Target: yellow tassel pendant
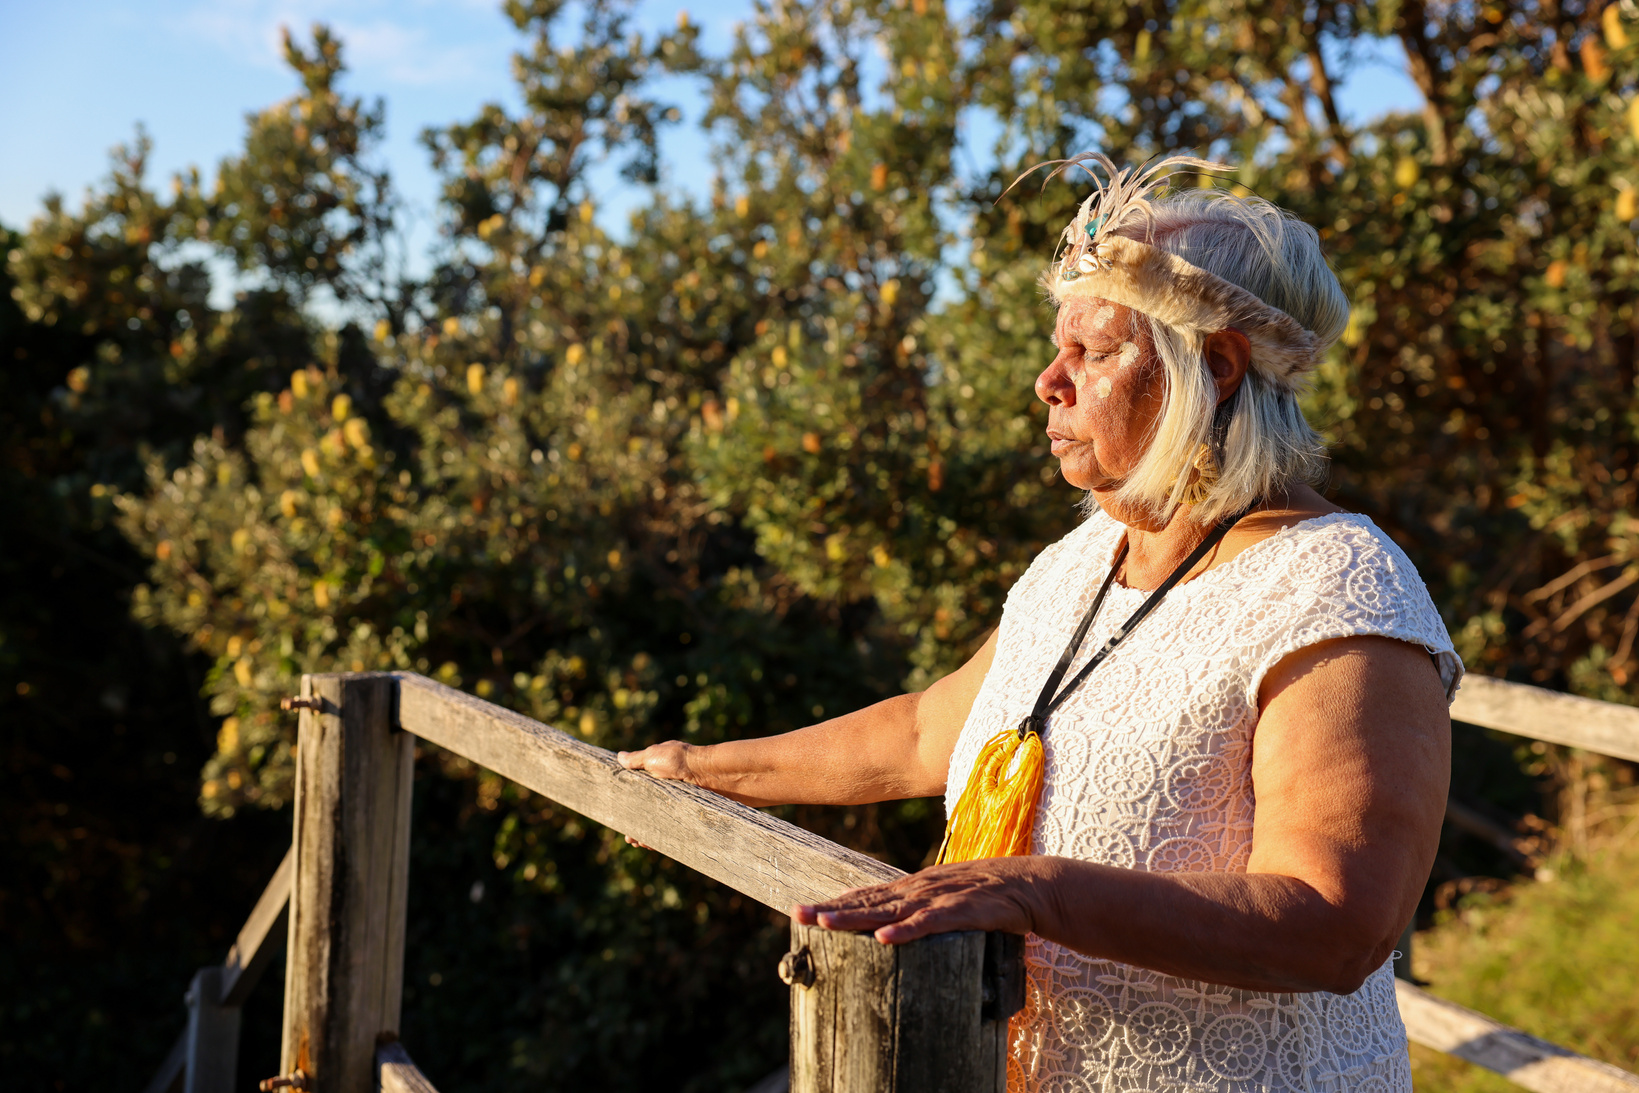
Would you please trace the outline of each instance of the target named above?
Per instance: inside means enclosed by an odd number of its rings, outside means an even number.
[[[937,861],[945,863],[1029,854],[1034,818],[1044,778],[1044,756],[1042,739],[1037,732],[1006,729],[984,744],[975,760],[966,785],[948,821],[944,839]]]
[[[1106,578],[1045,683],[1030,714],[1014,729],[1000,732],[981,747],[959,800],[951,813],[937,859],[938,864],[1029,854],[1035,815],[1044,782],[1044,749],[1042,735],[1052,714],[1164,598],[1168,591],[1188,573],[1254,505],[1222,519],[1091,658],[1060,692],[1059,687],[1103,603],[1127,555],[1128,544],[1124,538]],[[1197,462],[1201,480],[1205,480],[1211,451],[1203,446],[1202,453],[1207,465]]]

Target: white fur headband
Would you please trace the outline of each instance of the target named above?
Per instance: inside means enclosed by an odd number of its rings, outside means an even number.
[[[1281,387],[1290,389],[1318,364],[1325,348],[1318,337],[1284,312],[1269,305],[1250,292],[1175,255],[1116,232],[1138,215],[1153,220],[1151,200],[1175,172],[1184,169],[1224,172],[1229,166],[1191,157],[1173,156],[1147,165],[1121,170],[1104,154],[1095,152],[1038,165],[1055,167],[1048,179],[1075,166],[1091,175],[1098,187],[1079,205],[1077,215],[1064,230],[1058,255],[1040,280],[1056,304],[1075,298],[1097,298],[1127,306],[1166,324],[1208,333],[1233,327],[1245,334],[1251,345],[1252,367]],[[1108,181],[1101,181],[1087,163],[1102,166]]]

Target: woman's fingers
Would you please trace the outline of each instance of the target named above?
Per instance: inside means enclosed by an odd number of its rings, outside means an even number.
[[[879,942],[895,944],[942,932],[998,929],[1022,934],[1031,930],[1032,920],[1022,888],[1029,880],[1021,874],[1030,865],[1013,862],[937,866],[889,884],[852,890],[822,904],[794,906],[792,913],[798,923],[836,930],[873,931]]]
[[[898,943],[934,933],[956,930],[997,928],[991,921],[995,916],[991,901],[919,891],[906,893],[882,893],[883,898],[856,902],[838,908],[828,905],[814,909],[811,923],[826,929],[860,932],[874,931],[878,940],[887,943]]]
[[[644,770],[659,778],[691,781],[687,758],[688,745],[678,741],[667,741],[636,751],[622,751],[617,753],[617,760],[627,770]]]
[[[915,901],[901,899],[874,904],[820,911],[816,917],[816,924],[826,929],[858,931],[872,929],[901,920],[919,908],[921,904]]]
[[[879,906],[887,902],[901,898],[897,885],[904,882],[894,882],[886,885],[878,885],[850,890],[831,900],[813,905],[799,905],[793,908],[792,915],[799,923],[806,925],[821,925],[825,928],[853,928],[835,926],[829,921],[821,921],[821,916],[834,916],[838,914],[849,914]]]
[[[942,924],[941,916],[932,912],[919,912],[894,923],[879,928],[874,931],[874,936],[877,941],[884,944],[901,944],[933,934],[969,928],[961,926],[948,927]]]

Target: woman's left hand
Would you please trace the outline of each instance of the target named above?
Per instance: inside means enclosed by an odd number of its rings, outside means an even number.
[[[998,858],[933,866],[890,883],[851,890],[828,902],[793,907],[793,917],[800,923],[834,930],[873,931],[877,941],[887,944],[904,943],[932,934],[972,930],[998,930],[1021,935],[1031,931],[1037,918],[1035,900],[1041,895],[1042,883],[1035,870],[1041,859],[1021,858]]]

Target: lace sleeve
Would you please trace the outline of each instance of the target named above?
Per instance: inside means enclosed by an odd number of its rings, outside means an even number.
[[[1281,533],[1279,549],[1270,552],[1262,577],[1264,605],[1257,614],[1263,633],[1253,643],[1259,647],[1247,684],[1246,701],[1256,708],[1260,687],[1268,671],[1294,651],[1327,640],[1359,636],[1384,636],[1424,647],[1431,655],[1450,702],[1465,671],[1419,573],[1401,549],[1365,517],[1349,515],[1306,534],[1301,526]]]

